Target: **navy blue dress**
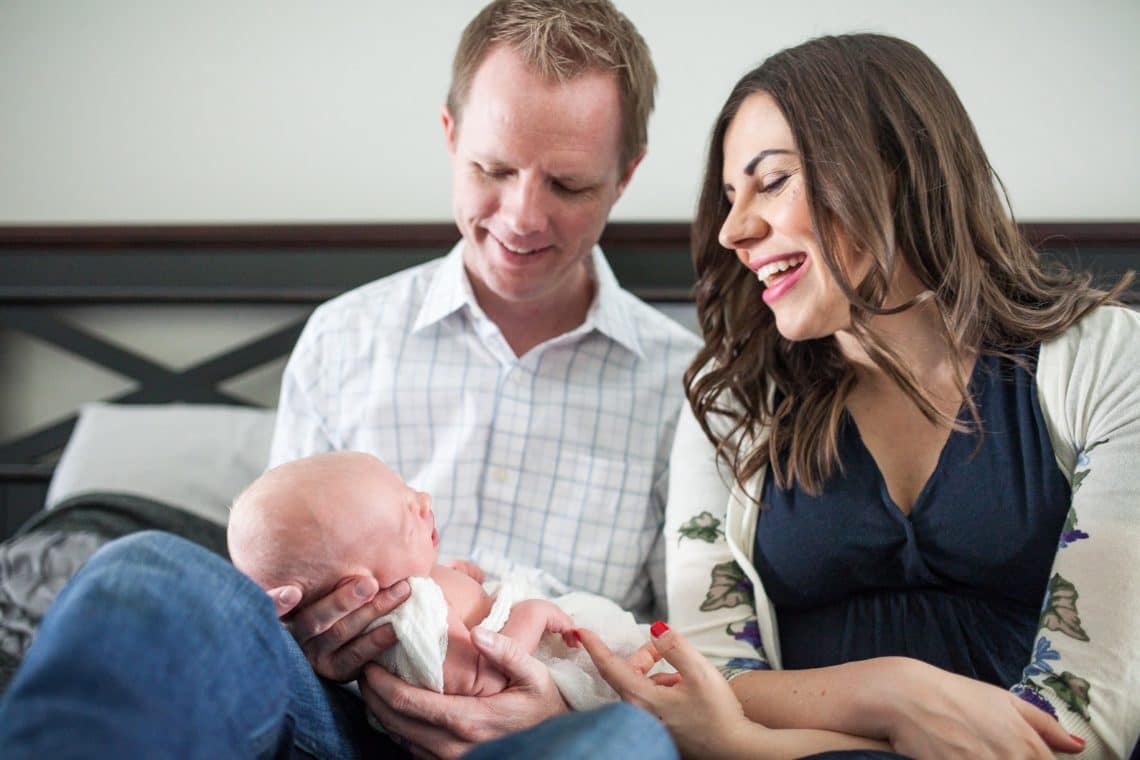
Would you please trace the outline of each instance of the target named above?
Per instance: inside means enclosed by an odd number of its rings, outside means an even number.
[[[979,357],[969,389],[979,408],[985,430],[978,451],[976,433],[951,433],[933,473],[907,516],[892,502],[878,468],[850,416],[845,416],[837,441],[844,471],[828,480],[816,498],[797,488],[777,489],[769,473],[761,495],[766,508],[759,519],[754,554],[756,568],[776,609],[784,668],[811,668],[884,655],[903,655],[1006,688],[1020,680],[1022,669],[1028,664],[1050,570],[1070,503],[1070,487],[1057,466],[1040,410],[1033,374],[1007,360]],[[1036,350],[1026,356],[1035,363]]]

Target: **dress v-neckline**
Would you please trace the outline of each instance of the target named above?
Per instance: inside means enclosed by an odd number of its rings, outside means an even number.
[[[934,467],[927,476],[909,509],[905,510],[899,505],[891,494],[880,464],[866,443],[855,419],[846,405],[843,411],[845,422],[851,425],[857,444],[869,460],[880,488],[880,494],[886,506],[901,519],[908,522],[912,519],[917,509],[929,498],[929,494],[942,470],[949,451],[957,438],[971,434],[951,429],[941,446]],[[985,361],[979,354],[975,359],[967,386],[967,393],[977,401],[980,389],[978,385],[979,375]],[[961,422],[966,408],[965,400],[959,407],[955,420]]]

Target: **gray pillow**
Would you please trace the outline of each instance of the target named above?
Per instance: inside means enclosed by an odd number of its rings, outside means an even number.
[[[159,405],[117,405],[99,402],[84,405],[49,486],[46,503],[49,509],[65,500],[86,492],[105,491],[130,493],[166,503],[225,526],[231,500],[266,468],[274,423],[274,410],[216,405],[167,404]]]

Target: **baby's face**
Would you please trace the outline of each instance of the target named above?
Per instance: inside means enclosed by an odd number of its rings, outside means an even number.
[[[384,587],[410,576],[428,576],[437,559],[439,539],[429,495],[408,486],[395,472],[376,461],[358,480],[356,493],[363,500],[354,511],[360,518],[352,528],[359,535],[351,541],[363,563]]]

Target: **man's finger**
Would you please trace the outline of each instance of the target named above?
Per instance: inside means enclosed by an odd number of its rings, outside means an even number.
[[[541,684],[544,678],[549,678],[547,668],[521,648],[515,640],[478,626],[471,630],[471,639],[477,650],[488,658],[493,665],[506,675],[510,684],[524,686]]]
[[[364,665],[377,659],[381,653],[396,643],[396,634],[390,624],[385,624],[363,634],[328,655],[326,670],[338,675],[331,680],[351,680],[360,673]]]
[[[298,610],[294,616],[287,622],[287,626],[295,639],[302,644],[326,632],[348,614],[356,610],[374,598],[379,589],[375,579],[367,577],[345,579],[333,592]]]
[[[267,592],[274,603],[277,617],[280,618],[284,616],[294,609],[300,602],[302,598],[302,593],[301,589],[295,586],[288,585],[271,589]]]
[[[321,635],[313,637],[302,643],[302,650],[318,674],[328,679],[340,682],[354,679],[359,675],[361,666],[375,657],[395,641],[390,626],[383,626],[379,633],[371,633],[366,638],[359,635],[378,617],[387,614],[405,600],[411,589],[405,580],[391,586],[378,591],[369,602],[345,615]]]
[[[388,731],[403,738],[413,746],[423,751],[430,747],[432,753],[444,758],[459,757],[473,745],[454,734],[449,719],[447,706],[465,698],[440,695],[433,692],[412,687],[375,664],[368,664],[359,683],[362,696],[368,708]]]

